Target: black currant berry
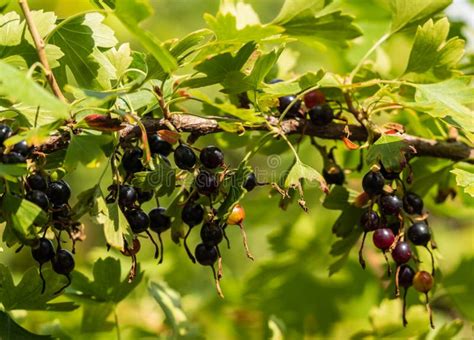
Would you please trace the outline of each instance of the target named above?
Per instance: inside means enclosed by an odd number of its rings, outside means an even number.
[[[12,151],[7,154],[3,154],[2,159],[3,163],[8,164],[15,164],[24,163],[26,162],[26,158],[22,155],[19,153]]]
[[[135,189],[137,196],[137,201],[141,204],[149,201],[153,198],[154,194],[155,193],[151,190],[146,190],[139,188],[135,188]]]
[[[382,228],[374,231],[373,238],[373,242],[376,247],[384,251],[390,248],[390,247],[393,243],[395,239],[395,237],[391,229],[386,228]]]
[[[402,208],[403,204],[402,200],[397,196],[395,194],[391,194],[389,195],[385,195],[381,197],[379,201],[379,205],[381,210],[384,215],[395,215],[395,216],[399,214]]]
[[[209,169],[214,169],[224,164],[224,155],[220,149],[214,146],[208,146],[204,148],[203,148],[200,154],[200,160],[203,166]]]
[[[38,190],[33,190],[29,192],[28,192],[25,198],[29,201],[35,204],[41,208],[42,210],[47,211],[49,207],[49,202],[50,202],[47,195],[43,192]]]
[[[392,251],[392,257],[395,262],[399,265],[403,264],[409,261],[410,260],[412,255],[410,247],[408,243],[401,241],[403,242],[398,242],[397,244]]]
[[[379,172],[377,172],[369,171],[363,178],[362,185],[365,192],[370,195],[378,195],[383,193],[383,189],[385,182],[383,175]]]
[[[29,147],[26,141],[27,140],[23,140],[14,145],[12,149],[13,152],[16,152],[20,154],[25,157],[29,155],[32,149],[33,148]]]
[[[126,150],[122,158],[122,165],[126,172],[129,173],[133,173],[141,171],[144,169],[143,164],[141,160],[143,153],[142,149],[138,148],[134,148],[132,149]]]
[[[421,246],[426,246],[430,240],[431,238],[431,233],[429,228],[427,224],[423,222],[416,222],[409,228],[407,234],[408,238],[413,244]]]
[[[332,164],[327,167],[323,169],[323,176],[326,181],[328,184],[343,185],[345,180],[345,175],[343,170],[339,165],[335,164]]]
[[[168,142],[159,137],[159,136],[155,134],[149,137],[149,144],[150,150],[153,154],[157,154],[161,155],[165,157],[169,155],[173,150],[172,145]]]
[[[330,123],[331,123],[334,118],[334,113],[332,108],[327,104],[323,104],[321,105],[317,105],[311,108],[308,112],[308,114],[312,123],[317,126],[324,126]]]
[[[74,258],[72,254],[72,253],[65,249],[59,249],[56,254],[52,259],[52,266],[54,271],[59,274],[66,275],[70,273],[74,270],[75,264]]]
[[[296,98],[297,97],[293,95],[289,95],[287,96],[279,97],[279,104],[278,111],[279,111],[281,115],[288,107]],[[300,113],[299,112],[301,105],[301,101],[297,100],[291,107],[288,111],[285,116],[288,117],[298,117]]]
[[[219,184],[216,175],[210,172],[205,170],[201,170],[195,179],[195,183],[198,193],[204,195],[209,196],[214,193],[215,193],[218,188]]]
[[[424,203],[421,197],[415,193],[409,192],[408,192],[404,195],[403,200],[403,207],[405,211],[409,214],[417,214],[421,215],[423,211]]]
[[[33,258],[40,264],[43,264],[50,261],[54,256],[55,255],[53,243],[48,239],[46,238],[40,238],[37,246],[31,249],[32,254]]]
[[[46,179],[42,175],[38,173],[34,173],[27,177],[26,180],[28,186],[31,190],[35,190],[46,191],[48,186],[48,183]]]
[[[169,216],[165,215],[166,210],[161,207],[160,207],[152,209],[149,213],[150,227],[150,229],[157,233],[161,233],[166,231],[167,230],[171,227],[171,219]]]
[[[200,234],[203,244],[209,247],[217,246],[221,241],[222,243],[223,237],[224,237],[222,228],[216,223],[212,223],[210,222],[208,223],[204,223],[201,229]]]
[[[373,231],[379,228],[380,224],[380,220],[379,216],[375,211],[371,211],[367,210],[362,215],[360,219],[360,223],[364,231],[367,232]]]
[[[403,264],[402,264],[398,272],[398,279],[399,285],[405,288],[406,289],[410,287],[413,283],[414,275],[415,277],[415,272],[409,265]]]
[[[71,190],[67,182],[63,180],[55,181],[50,183],[47,190],[47,194],[50,201],[54,206],[62,206],[63,204],[67,204],[69,199],[71,195]]]
[[[253,190],[256,186],[257,184],[257,180],[256,176],[254,172],[252,172],[248,174],[243,184],[243,188],[244,188],[249,192]]]
[[[203,265],[204,266],[211,266],[217,261],[218,257],[218,253],[216,247],[210,247],[210,248],[205,245],[201,243],[196,246],[195,253],[195,257],[199,264]]]
[[[137,193],[135,189],[133,187],[124,185],[120,187],[119,192],[118,201],[121,206],[128,207],[132,207],[137,199]]]
[[[174,158],[176,166],[181,169],[186,170],[190,170],[195,166],[197,159],[195,154],[191,148],[185,145],[180,145],[175,149],[174,154]]]
[[[204,210],[202,206],[198,204],[195,204],[191,202],[187,202],[184,206],[181,213],[181,216],[184,223],[191,227],[198,225],[202,222],[204,215]]]
[[[12,135],[12,131],[10,127],[6,125],[2,124],[0,124],[0,146],[4,144],[2,143]]]
[[[393,171],[389,171],[384,167],[382,163],[380,163],[380,172],[386,180],[392,180],[399,179],[400,173],[400,172]]]
[[[139,209],[130,209],[125,212],[125,216],[133,232],[137,234],[143,232],[144,232],[148,229],[150,222],[150,220],[148,216],[143,210]]]

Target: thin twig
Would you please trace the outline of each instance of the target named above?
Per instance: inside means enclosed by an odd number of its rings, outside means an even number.
[[[67,102],[56,80],[48,62],[45,50],[45,44],[38,31],[32,18],[31,13],[27,0],[19,0],[19,4],[22,10],[26,20],[27,26],[32,37],[38,54],[39,59],[44,68],[45,74],[49,84],[53,92],[57,98],[64,102]]]

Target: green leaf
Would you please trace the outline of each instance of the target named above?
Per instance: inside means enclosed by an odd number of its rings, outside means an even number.
[[[443,278],[443,285],[452,300],[457,308],[468,320],[472,320],[474,317],[474,277],[472,273],[474,266],[474,257],[471,256],[463,259],[455,270],[453,270],[450,274]]]
[[[38,335],[30,332],[19,325],[11,318],[9,314],[5,313],[4,311],[0,311],[0,338],[6,340],[16,340],[23,339],[38,340],[55,339],[51,336],[47,335]]]
[[[101,53],[94,48],[112,48],[117,42],[114,33],[109,27],[103,24],[104,16],[98,13],[88,13],[83,15],[77,16],[57,27],[50,35],[48,39],[49,42],[61,48],[65,56],[59,60],[61,65],[56,72],[56,76],[60,85],[76,82],[79,86],[89,88],[101,88],[97,80],[101,66],[100,60],[97,60],[97,55]],[[96,51],[96,55],[94,57],[94,51]],[[67,73],[67,68],[71,71]],[[73,77],[75,79],[67,79]]]
[[[169,195],[173,193],[175,189],[176,175],[176,170],[172,167],[165,161],[161,161],[156,164],[156,170],[152,171],[139,172],[135,173],[132,183],[135,187],[138,187],[147,190],[158,190],[158,196]]]
[[[93,272],[93,279],[91,280],[83,274],[75,271],[72,275],[72,288],[78,292],[70,293],[72,297],[95,302],[99,302],[112,303],[116,304],[125,299],[128,295],[141,281],[144,273],[139,270],[137,275],[133,281],[129,283],[127,276],[122,280],[120,260],[110,257],[104,259],[100,258],[94,263]]]
[[[423,167],[424,173],[418,173],[413,182],[410,188],[411,191],[415,192],[422,197],[426,196],[433,187],[433,183],[439,183],[441,178],[445,178],[449,175],[450,169],[451,171],[453,165],[451,164],[434,171],[432,171],[428,168]]]
[[[345,264],[353,247],[356,245],[362,233],[362,228],[354,228],[355,223],[354,215],[349,218],[342,218],[338,220],[340,224],[337,228],[347,230],[351,230],[350,233],[344,233],[345,237],[338,240],[331,245],[330,255],[339,257],[329,266],[329,274],[330,276],[334,274],[340,270]],[[341,215],[349,216],[343,211]]]
[[[59,311],[70,311],[80,307],[71,302],[47,303],[51,300],[55,299],[57,296],[56,292],[66,284],[66,277],[57,274],[48,268],[43,268],[43,273],[46,283],[46,289],[44,293],[41,293],[42,287],[42,282],[37,268],[33,267],[29,268],[24,274],[18,285],[15,285],[11,274],[8,267],[0,263],[0,301],[6,310],[36,310]]]
[[[100,303],[89,301],[82,303],[83,307],[82,319],[81,324],[81,332],[86,333],[92,333],[105,332],[113,330],[115,324],[111,322],[107,321],[110,315],[115,309],[115,305],[112,303]]]
[[[423,108],[426,113],[434,117],[441,118],[448,123],[461,129],[474,132],[474,110],[468,106],[474,102],[474,87],[472,87],[472,77],[459,77],[450,79],[434,84],[419,84],[415,85],[416,89],[415,100],[417,104]]]
[[[343,210],[347,208],[354,200],[358,194],[356,191],[349,189],[344,186],[334,186],[332,190],[325,197],[323,202],[323,206],[327,209],[334,210]]]
[[[390,2],[392,14],[392,19],[391,34],[401,30],[425,21],[451,4],[452,0],[391,0]]]
[[[401,169],[402,165],[406,164],[406,160],[403,151],[408,147],[401,137],[394,135],[389,135],[383,134],[374,144],[370,146],[366,159],[368,164],[374,164],[380,161],[387,170],[397,171]]]
[[[173,290],[163,283],[159,283],[151,281],[148,288],[149,293],[160,306],[165,315],[165,322],[173,331],[173,337],[178,338],[196,335],[193,331],[187,317],[182,308],[181,302],[181,298],[177,292]]]
[[[131,64],[133,60],[132,54],[129,43],[125,43],[120,45],[118,49],[114,47],[105,52],[105,55],[109,60],[111,64],[114,68],[115,72],[113,79],[120,79],[124,74],[127,70]]]
[[[84,215],[88,213],[92,216],[97,216],[99,212],[98,205],[98,200],[102,195],[99,184],[95,186],[82,192],[77,196],[77,200],[76,204],[72,207],[72,211],[71,215],[73,220],[78,220]]]
[[[285,23],[300,15],[305,12],[309,10],[315,12],[322,10],[332,0],[326,1],[328,0],[285,0],[285,1],[279,13],[273,22],[279,24]]]
[[[406,70],[403,78],[407,79],[414,82],[436,82],[453,76],[456,71],[454,70],[457,64],[464,54],[464,41],[457,38],[453,38],[446,42],[449,31],[449,22],[447,18],[439,19],[435,24],[432,19],[425,23],[422,27],[418,27]]]
[[[64,124],[64,121],[60,120],[44,125],[35,128],[31,128],[25,131],[20,132],[11,137],[3,143],[7,146],[12,146],[17,143],[23,140],[27,141],[28,145],[38,146],[44,143],[50,137],[51,133],[56,131],[58,128]],[[33,119],[33,117],[30,118]]]
[[[39,115],[37,121],[39,125],[45,124],[60,120],[64,120],[68,118],[68,106],[59,100],[35,82],[24,73],[5,63],[0,60],[0,96],[15,104],[21,103],[18,109],[23,112],[26,106],[35,110],[39,107]],[[34,123],[34,120],[30,119],[30,122]],[[27,114],[26,115],[29,119],[31,116]]]
[[[434,340],[452,339],[456,337],[462,329],[464,324],[464,322],[463,321],[459,319],[455,319],[455,320],[445,323],[436,333],[433,339]]]
[[[239,165],[235,173],[228,177],[224,183],[225,184],[230,184],[230,186],[224,200],[221,204],[218,210],[217,214],[218,218],[225,221],[231,212],[233,208],[244,196],[247,191],[242,187],[248,175],[252,171],[248,164],[247,160],[243,160]]]
[[[66,157],[64,163],[64,167],[67,171],[71,171],[75,169],[80,162],[88,168],[97,168],[101,165],[101,161],[104,157],[104,148],[113,143],[113,134],[103,134],[99,135],[90,133],[84,133],[80,135],[73,135],[67,150]]]
[[[2,164],[4,163],[0,164],[0,178],[4,178],[9,181],[13,182],[17,182],[18,181],[18,177],[20,177],[27,174],[27,171],[26,164]]]
[[[0,15],[0,51],[2,50],[1,47],[6,46],[13,46],[21,44],[22,37],[25,27],[25,23],[21,21],[18,13],[14,12],[9,12],[3,15]],[[0,52],[0,56],[4,54],[3,52]]]
[[[471,196],[474,197],[474,172],[461,169],[455,169],[450,172],[456,175],[456,182],[458,186],[463,187],[465,192]]]
[[[271,94],[278,97],[286,95],[292,95],[300,93],[310,88],[316,87],[325,74],[323,70],[320,70],[316,73],[312,72],[308,72],[297,78],[293,80],[280,82],[272,84],[266,84],[266,87],[262,90],[266,93]]]

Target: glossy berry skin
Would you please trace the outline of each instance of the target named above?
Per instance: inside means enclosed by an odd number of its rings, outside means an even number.
[[[208,223],[204,223],[201,229],[200,234],[201,239],[204,244],[209,247],[217,246],[223,239],[223,231],[221,227],[216,223],[212,223],[210,222]]]
[[[218,180],[215,174],[212,173],[205,170],[201,170],[197,176],[196,175],[195,183],[197,190],[199,194],[209,196],[217,191],[219,185]]]
[[[413,283],[414,275],[415,277],[415,272],[409,265],[403,264],[400,267],[398,274],[398,279],[399,285],[405,288],[406,289],[410,287]]]
[[[32,174],[26,178],[26,181],[28,185],[31,190],[35,190],[46,191],[48,186],[48,182],[47,181],[41,174],[37,173],[33,174]]]
[[[323,169],[323,173],[322,173],[324,178],[328,184],[343,185],[345,180],[345,176],[344,172],[339,165],[335,164],[333,164]]]
[[[199,264],[203,265],[204,266],[211,266],[217,261],[218,257],[217,249],[214,247],[207,247],[203,243],[196,245],[195,252],[195,257]]]
[[[16,152],[20,154],[25,157],[29,155],[32,149],[33,148],[29,147],[26,141],[27,140],[23,140],[14,145],[12,149],[13,152]]]
[[[278,111],[279,111],[281,115],[287,108],[296,98],[296,96],[291,95],[285,96],[279,98],[279,104]],[[285,117],[295,117],[299,116],[299,112],[301,105],[301,101],[297,100],[291,107],[286,114]]]
[[[323,104],[321,105],[317,105],[312,108],[308,111],[308,114],[312,123],[317,126],[323,126],[327,125],[333,121],[334,117],[334,113],[332,108],[327,104]]]
[[[119,190],[118,203],[122,206],[128,207],[132,207],[137,199],[137,193],[135,189],[133,187],[129,186],[121,186]]]
[[[54,206],[62,206],[63,204],[67,204],[70,198],[71,194],[71,190],[67,182],[63,180],[55,181],[50,183],[47,190],[47,194],[50,201]]]
[[[254,172],[252,172],[248,174],[243,184],[243,188],[244,188],[249,192],[253,190],[256,186],[257,184],[257,180],[256,176]]]
[[[129,173],[133,173],[141,171],[144,169],[141,159],[143,155],[143,151],[139,148],[134,148],[132,149],[126,150],[122,158],[122,165],[126,172]]]
[[[403,204],[402,200],[397,196],[393,194],[391,195],[385,195],[380,198],[379,205],[383,214],[386,215],[398,215],[400,212],[402,208]]]
[[[365,192],[370,195],[378,195],[383,193],[383,189],[385,182],[385,180],[383,176],[380,172],[377,172],[369,171],[363,178],[362,182],[362,186]]]
[[[400,172],[393,171],[389,171],[382,165],[384,164],[380,164],[380,172],[386,180],[392,180],[399,179],[400,173]]]
[[[52,259],[52,266],[54,271],[59,274],[66,275],[73,271],[75,266],[75,262],[72,253],[65,249],[59,249],[55,256]]]
[[[182,210],[181,215],[182,219],[184,223],[191,227],[193,227],[200,224],[203,220],[204,214],[204,210],[202,206],[198,204],[195,204],[191,202],[187,202],[189,203],[186,203]]]
[[[245,211],[243,207],[239,204],[236,204],[227,219],[227,224],[232,225],[241,225],[243,222],[245,218]]]
[[[174,157],[175,163],[177,167],[183,170],[191,170],[195,165],[197,161],[197,158],[193,150],[189,147],[185,145],[180,145],[175,149],[174,153]]]
[[[403,198],[403,207],[405,211],[409,214],[417,214],[421,215],[423,211],[424,203],[421,197],[415,193],[409,192],[408,191]]]
[[[380,220],[379,216],[375,211],[371,211],[367,210],[362,215],[360,219],[360,224],[365,232],[368,232],[373,231],[379,228],[380,224]]]
[[[2,162],[6,164],[15,164],[24,163],[26,162],[26,158],[22,155],[19,153],[12,151],[7,154],[3,154],[2,158]]]
[[[166,231],[167,230],[171,227],[171,219],[169,216],[165,215],[166,210],[161,207],[160,207],[152,209],[149,213],[150,225],[150,229],[157,233],[161,233]]]
[[[37,247],[32,248],[31,250],[33,258],[40,264],[43,264],[52,260],[55,255],[54,248],[52,241],[46,238],[40,238]]]
[[[12,135],[12,131],[10,127],[6,125],[2,124],[0,124],[0,145],[3,145],[3,142],[7,139]]]
[[[149,201],[153,198],[154,194],[154,192],[150,190],[151,191],[140,189],[142,188],[134,188],[136,192],[137,196],[137,201],[141,204]]]
[[[314,90],[310,92],[309,92],[304,95],[304,102],[307,109],[310,109],[317,105],[321,105],[326,103],[326,99],[324,94],[322,91],[318,90]]]
[[[139,209],[131,209],[125,212],[125,216],[133,232],[138,234],[147,230],[149,226],[150,222],[150,220],[148,216],[143,210]]]
[[[29,201],[35,204],[41,208],[42,210],[47,211],[49,207],[49,204],[50,200],[49,200],[47,195],[43,192],[38,190],[33,190],[29,192],[28,192],[25,198]]]
[[[214,169],[224,164],[224,155],[222,151],[218,148],[214,146],[208,146],[204,148],[203,148],[200,154],[200,161],[203,166],[209,169]]]
[[[391,229],[386,228],[382,228],[374,231],[373,238],[373,242],[376,247],[384,251],[390,248],[390,247],[393,243],[395,239],[395,237]]]
[[[413,244],[421,246],[426,246],[429,241],[430,241],[431,237],[431,232],[427,224],[423,222],[416,222],[409,228],[407,234],[408,238]]]
[[[151,153],[161,155],[165,157],[169,155],[173,150],[172,145],[168,142],[159,137],[159,136],[155,134],[149,137],[149,145]]]
[[[394,249],[392,251],[392,257],[393,259],[398,265],[403,264],[409,261],[410,260],[412,255],[410,247],[408,243],[406,242],[398,242]]]
[[[413,287],[418,291],[423,293],[427,293],[428,292],[432,289],[434,282],[433,278],[431,274],[425,271],[418,271],[415,275],[413,281]]]

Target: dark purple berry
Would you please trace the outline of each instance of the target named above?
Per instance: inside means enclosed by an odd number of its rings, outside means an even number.
[[[146,190],[139,188],[135,188],[135,190],[137,194],[137,201],[141,204],[149,201],[153,198],[154,194],[155,193],[151,190]]]
[[[210,248],[205,245],[201,243],[196,246],[195,253],[195,257],[199,264],[203,265],[204,266],[211,266],[217,261],[218,257],[217,249],[214,247],[210,247]]]
[[[412,255],[410,247],[408,243],[406,242],[398,242],[394,249],[392,251],[392,257],[395,262],[399,265],[408,262],[411,258]]]
[[[402,200],[397,196],[393,194],[389,194],[391,195],[385,195],[380,198],[379,205],[381,210],[384,215],[398,215],[400,212],[402,208],[403,204]]]
[[[72,254],[72,253],[65,249],[59,249],[56,254],[52,259],[52,266],[54,271],[59,274],[66,275],[73,271],[75,266],[74,258]]]
[[[403,207],[405,211],[409,214],[417,214],[421,215],[423,211],[424,203],[421,197],[415,193],[409,192],[408,191],[403,198]]]
[[[244,188],[249,192],[253,190],[256,186],[257,184],[257,180],[256,176],[254,172],[252,172],[248,174],[243,184],[243,188]]]
[[[3,163],[8,164],[13,164],[26,163],[26,158],[22,155],[19,153],[12,151],[7,154],[3,154],[2,159]]]
[[[289,96],[284,96],[279,98],[279,104],[278,111],[279,111],[281,115],[288,107],[296,98],[296,97],[292,95],[287,95]],[[299,112],[301,106],[301,102],[300,100],[296,100],[296,101],[287,112],[285,116],[288,117],[298,117],[300,113]]]
[[[382,163],[380,163],[380,172],[386,180],[392,180],[399,179],[400,173],[400,172],[390,170],[389,172],[385,167],[384,167]]]
[[[29,192],[28,192],[25,198],[29,201],[35,204],[41,208],[42,210],[47,211],[49,207],[49,201],[48,197],[44,192],[37,190],[33,190]]]
[[[312,123],[317,126],[324,126],[330,123],[331,123],[334,118],[334,113],[332,108],[327,104],[322,104],[312,107],[308,112],[308,114]]]
[[[223,239],[223,237],[224,237],[222,228],[216,223],[212,223],[211,222],[207,223],[204,223],[201,229],[200,233],[201,239],[204,244],[209,247],[217,246]]]
[[[195,154],[193,150],[189,147],[185,145],[180,145],[175,149],[174,154],[174,158],[176,166],[181,169],[186,170],[190,170],[195,166],[197,159]]]
[[[209,196],[217,191],[219,184],[216,175],[210,172],[205,170],[201,170],[197,176],[196,175],[195,183],[197,190],[199,194]]]
[[[395,237],[393,233],[390,229],[386,228],[382,228],[374,231],[373,238],[373,242],[376,247],[384,251],[390,248],[390,247],[393,243],[395,239]]]
[[[50,261],[54,256],[55,255],[53,243],[48,239],[44,238],[40,238],[38,243],[36,247],[32,248],[31,250],[33,258],[40,264],[43,264]]]
[[[133,232],[138,234],[147,230],[149,226],[150,222],[148,215],[142,210],[140,209],[131,209],[125,212],[125,216]]]
[[[165,157],[169,155],[173,150],[172,145],[168,142],[159,137],[159,136],[155,134],[149,137],[149,145],[151,153],[161,155]]]
[[[122,165],[126,172],[129,173],[133,173],[141,171],[144,169],[143,164],[141,160],[143,153],[142,149],[138,148],[134,148],[132,149],[126,150],[122,158]]]
[[[345,175],[343,170],[339,165],[335,164],[332,164],[327,167],[323,169],[323,176],[326,181],[328,184],[343,185],[345,180]]]
[[[171,219],[169,216],[165,215],[166,210],[161,207],[157,207],[159,208],[152,209],[149,213],[150,225],[150,229],[157,233],[161,233],[166,231],[167,230],[171,227]]]
[[[376,172],[370,171],[363,177],[362,185],[365,192],[370,195],[379,195],[383,193],[383,189],[385,182],[385,180],[383,176],[380,172]]]
[[[29,147],[26,141],[27,140],[23,140],[14,145],[12,149],[13,152],[16,152],[20,154],[25,157],[27,157],[30,153],[32,149],[33,148]]]
[[[31,190],[35,190],[46,191],[48,186],[48,184],[47,179],[42,176],[42,175],[38,173],[34,173],[27,177],[26,180],[28,185]]]
[[[187,202],[183,208],[181,215],[182,219],[184,223],[191,227],[193,227],[201,223],[203,219],[204,215],[204,210],[202,206],[198,204],[195,204],[191,202]]]
[[[63,180],[55,181],[50,183],[47,190],[47,194],[50,201],[55,206],[62,206],[63,204],[67,204],[70,198],[71,194],[71,190],[67,182]]]
[[[0,124],[0,146],[3,145],[4,141],[9,138],[12,134],[12,131],[10,127],[6,125],[2,124]]]
[[[203,166],[209,169],[214,169],[224,164],[224,156],[221,150],[218,148],[214,146],[206,146],[208,147],[203,148],[200,154],[200,160]]]
[[[137,193],[135,189],[133,187],[124,185],[125,186],[120,186],[119,193],[118,201],[121,206],[128,207],[132,207],[137,199]]]
[[[414,275],[415,277],[415,272],[409,265],[403,264],[400,267],[398,274],[398,279],[399,285],[405,288],[406,289],[410,287],[413,283]]]
[[[422,246],[426,246],[430,240],[431,238],[431,233],[429,228],[427,224],[423,222],[416,222],[409,228],[407,234],[408,238],[413,244]]]
[[[360,219],[360,223],[364,231],[367,232],[373,231],[379,228],[380,224],[380,220],[379,216],[375,211],[371,211],[367,210],[362,215]]]

